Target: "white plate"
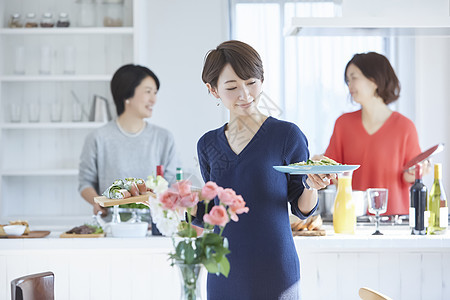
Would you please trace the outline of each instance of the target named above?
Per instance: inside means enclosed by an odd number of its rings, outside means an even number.
[[[307,165],[303,166],[273,166],[274,169],[280,172],[287,173],[294,175],[311,174],[328,174],[339,173],[356,170],[361,166],[359,165],[322,165],[316,166]]]

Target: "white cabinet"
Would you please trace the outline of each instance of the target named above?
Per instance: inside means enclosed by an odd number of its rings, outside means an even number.
[[[25,219],[32,223],[55,223],[59,220],[68,224],[84,220],[93,210],[80,196],[77,189],[79,156],[86,135],[93,129],[103,125],[103,123],[89,122],[85,114],[80,121],[74,112],[81,102],[84,110],[88,113],[94,95],[100,95],[112,101],[109,85],[113,72],[123,64],[138,62],[135,22],[142,0],[125,0],[123,4],[123,27],[104,27],[102,23],[105,16],[106,6],[99,0],[90,5],[89,15],[95,16],[95,27],[78,27],[83,23],[81,17],[86,16],[86,7],[81,7],[83,1],[65,0],[58,1],[42,0],[7,0],[0,2],[0,184],[0,224],[15,219]],[[64,12],[69,14],[70,27],[9,28],[10,14],[20,13],[22,23],[26,23],[25,16],[30,12],[35,13],[39,24],[43,13],[52,12],[56,23],[59,13]],[[79,102],[75,101],[72,92],[76,94]]]

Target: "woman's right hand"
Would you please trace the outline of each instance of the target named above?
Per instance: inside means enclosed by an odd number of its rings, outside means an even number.
[[[98,212],[101,212],[102,217],[104,217],[108,215],[108,212],[106,208],[102,207],[97,203],[94,203],[93,207],[94,209],[94,215],[97,215]]]

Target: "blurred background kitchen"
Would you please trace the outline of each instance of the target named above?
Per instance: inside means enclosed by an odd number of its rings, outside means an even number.
[[[18,1],[6,0],[1,2],[0,16],[3,27],[0,31],[0,108],[0,156],[0,220],[4,222],[19,217],[37,223],[78,224],[91,209],[80,197],[76,189],[79,154],[86,134],[106,121],[109,111],[115,117],[109,86],[112,72],[123,64],[132,62],[150,67],[164,83],[161,87],[155,115],[150,121],[170,130],[175,137],[184,172],[193,175],[194,181],[200,179],[196,157],[196,142],[203,133],[226,122],[228,116],[209,94],[199,78],[205,52],[228,38],[247,41],[261,53],[266,69],[265,92],[270,98],[264,99],[262,109],[273,116],[295,122],[308,135],[311,154],[323,153],[328,144],[336,118],[343,113],[359,109],[350,99],[343,78],[345,64],[354,53],[372,51],[382,53],[390,59],[399,77],[402,86],[401,97],[390,107],[411,119],[416,125],[422,150],[449,139],[448,127],[450,62],[450,42],[448,25],[449,3],[445,0],[436,0],[431,4],[420,1],[331,1],[162,1],[24,0]],[[335,27],[345,19],[347,27],[359,27],[358,22],[367,18],[376,20],[375,28],[363,31],[319,29],[322,20]],[[449,186],[448,159],[445,151],[433,158],[443,164],[444,185]],[[308,26],[303,31],[291,25],[293,16]],[[399,34],[392,26],[413,27]],[[423,179],[431,187],[432,177],[432,173]],[[427,30],[414,27],[436,27]]]

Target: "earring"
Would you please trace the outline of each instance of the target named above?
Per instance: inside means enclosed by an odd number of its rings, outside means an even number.
[[[125,102],[128,106],[129,102],[130,104],[130,100],[127,99]]]
[[[217,102],[216,106],[218,106],[216,107],[220,106],[220,102],[221,100],[220,98]]]

